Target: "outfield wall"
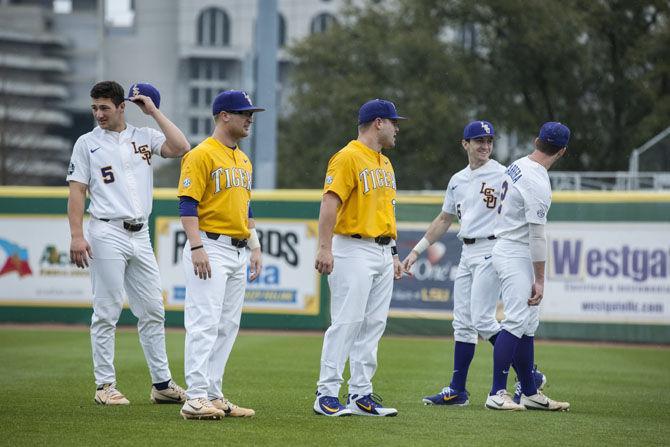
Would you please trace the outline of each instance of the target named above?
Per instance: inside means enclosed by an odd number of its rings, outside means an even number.
[[[670,193],[575,193],[555,192],[547,228],[549,256],[539,338],[670,343]],[[66,212],[67,188],[32,188],[4,187],[0,192],[0,322],[48,322],[88,324],[90,317],[90,283],[87,271],[69,265],[69,234]],[[252,204],[263,246],[264,268],[261,278],[248,286],[241,326],[248,328],[305,329],[324,330],[329,323],[327,282],[313,268],[315,254],[320,193],[316,191],[292,190],[288,191],[254,191]],[[454,227],[419,260],[415,276],[396,281],[388,331],[407,334],[444,335],[451,334],[453,280],[460,255],[460,245]],[[157,188],[150,227],[161,274],[168,326],[183,325],[184,283],[180,257],[185,238],[177,216],[176,190]],[[403,257],[421,237],[428,224],[441,210],[442,193],[416,195],[399,193],[397,211],[399,226],[399,251]],[[136,319],[125,309],[120,323],[133,324]]]

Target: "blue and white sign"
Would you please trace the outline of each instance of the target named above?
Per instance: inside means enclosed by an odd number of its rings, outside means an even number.
[[[541,319],[548,321],[576,321],[669,324],[670,318],[670,224],[648,223],[567,223],[550,223],[547,227],[549,258],[546,271],[545,294],[541,309]]]

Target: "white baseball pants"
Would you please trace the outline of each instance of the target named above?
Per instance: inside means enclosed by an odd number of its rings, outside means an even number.
[[[151,375],[152,383],[159,383],[171,379],[165,345],[164,316],[164,308],[157,262],[152,248],[147,225],[138,232],[131,232],[124,229],[120,221],[106,222],[91,218],[87,234],[92,253],[90,266],[93,294],[93,315],[90,329],[93,355],[94,376],[97,385],[116,382],[114,363],[115,341],[115,328],[121,313],[126,292],[131,312],[138,318],[138,329],[140,341]]]
[[[529,306],[527,302],[531,296],[534,279],[534,273],[528,245],[522,243],[505,240],[498,240],[493,250],[493,265],[501,280],[502,296],[505,318],[501,323],[501,327],[520,339],[524,335],[533,337],[539,325],[539,306]]]
[[[454,315],[453,324],[455,341],[476,344],[478,340],[478,333],[484,339],[488,339],[500,331],[500,325],[496,319],[496,307],[497,301],[500,296],[500,282],[497,274],[492,264],[491,253],[495,240],[478,240],[473,244],[463,244],[461,257],[454,283]]]
[[[373,391],[372,382],[377,366],[377,353],[378,343],[385,329],[393,288],[393,262],[390,246],[381,246],[371,241],[352,238],[348,236],[334,235],[333,243],[334,268],[328,279],[331,298],[331,325],[325,332],[320,365],[320,376],[316,387],[321,394],[329,396],[337,396],[343,380],[343,372],[348,357],[351,375],[348,385],[350,394],[368,395]]]
[[[195,275],[191,257],[190,243],[185,245],[183,253],[183,265],[186,282],[186,297],[184,313],[184,322],[186,331],[185,348],[185,376],[188,399],[201,398],[217,399],[223,397],[222,384],[225,367],[238,333],[246,285],[247,252],[245,248],[237,248],[219,240],[211,240],[202,232],[202,241],[209,258],[212,276],[204,280]]]

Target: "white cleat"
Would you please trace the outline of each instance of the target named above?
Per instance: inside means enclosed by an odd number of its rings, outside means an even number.
[[[569,411],[571,405],[567,402],[563,402],[555,401],[549,398],[539,391],[537,394],[530,396],[521,395],[520,403],[528,410],[557,411]]]
[[[499,390],[496,394],[488,396],[485,405],[486,408],[494,410],[515,411],[522,411],[526,409],[526,407],[522,405],[515,403],[510,395],[505,389]]]
[[[95,394],[94,399],[97,404],[106,405],[127,405],[131,402],[115,387],[115,383],[110,384],[105,384],[102,389],[96,390]]]
[[[226,417],[252,417],[255,415],[255,411],[252,409],[241,407],[232,403],[224,397],[225,398],[220,398],[211,400],[212,405],[216,408],[221,410],[225,412]]]
[[[205,398],[196,398],[194,399],[188,399],[182,407],[180,413],[185,420],[194,419],[198,420],[202,419],[209,420],[217,420],[225,417],[225,412],[213,406],[209,400]]]
[[[153,385],[151,389],[150,397],[151,403],[160,404],[169,404],[184,403],[186,400],[186,391],[174,382],[175,381],[170,380],[166,389],[162,390],[157,390]]]

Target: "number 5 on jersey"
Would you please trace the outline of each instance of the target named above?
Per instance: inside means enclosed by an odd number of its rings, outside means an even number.
[[[102,168],[101,167],[101,171],[104,183],[107,184],[111,183],[115,181],[115,179],[114,175],[112,171],[112,166],[107,166]]]

